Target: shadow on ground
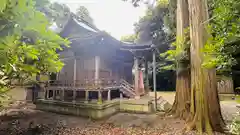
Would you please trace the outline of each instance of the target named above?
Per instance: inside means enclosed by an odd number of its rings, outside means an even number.
[[[53,113],[44,112],[36,110],[35,111],[33,105],[27,106],[19,108],[12,108],[7,110],[4,115],[0,116],[1,123],[0,130],[0,135],[40,135],[44,134],[49,135],[53,134],[56,135],[60,130],[64,130],[66,127],[66,121],[65,123],[66,117],[69,121],[73,121],[77,118],[74,117],[61,115],[57,115]],[[82,119],[81,122],[86,124],[88,120],[86,119]]]
[[[100,121],[95,121],[85,118],[78,117],[66,115],[61,115],[53,113],[34,110],[35,106],[31,104],[27,104],[18,108],[14,108],[8,109],[5,113],[5,115],[1,114],[0,117],[1,122],[0,127],[0,135],[134,135],[177,135],[181,134],[181,131],[185,124],[184,121],[178,120],[180,119],[166,118],[162,117],[156,114],[137,114],[119,113],[115,115]],[[231,102],[222,102],[222,108],[225,119],[227,118],[232,119],[233,113],[236,113],[235,103]],[[187,135],[193,135],[197,134],[193,131],[186,134]]]
[[[157,115],[134,114],[120,113],[113,116],[109,118],[99,121],[94,121],[89,119],[78,117],[66,115],[61,115],[48,112],[44,112],[36,110],[32,107],[27,106],[27,107],[18,108],[8,110],[7,114],[0,117],[1,121],[0,131],[0,135],[93,135],[91,134],[100,135],[130,135],[134,134],[153,135],[159,135],[171,131],[177,132],[184,125],[183,121],[174,119],[165,120]]]

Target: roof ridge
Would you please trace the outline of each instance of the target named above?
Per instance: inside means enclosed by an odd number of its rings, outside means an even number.
[[[91,28],[97,31],[100,31],[95,25],[91,24],[85,20],[77,16],[76,14],[72,13],[71,12],[71,17],[72,17],[78,21],[83,23],[87,25]]]

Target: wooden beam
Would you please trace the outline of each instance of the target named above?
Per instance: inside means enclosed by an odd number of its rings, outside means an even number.
[[[62,99],[60,100],[64,101],[65,99],[65,89],[63,89],[62,92]]]
[[[148,69],[148,62],[146,58],[144,62],[145,62],[145,91],[149,90],[149,82]]]
[[[120,48],[120,50],[125,51],[131,51],[129,52],[136,51],[148,51],[152,49],[152,48],[138,49],[130,49]]]
[[[75,88],[76,78],[76,74],[77,66],[76,68],[77,64],[76,62],[77,62],[75,58],[74,61],[74,66],[73,73],[74,71],[73,78],[73,84]],[[73,101],[77,100],[76,99],[76,90],[73,90]]]
[[[157,110],[157,98],[156,85],[156,58],[154,50],[153,53],[153,87],[155,95],[155,99],[154,108],[156,112]]]
[[[138,66],[139,62],[138,64],[138,58],[135,57],[134,62],[134,67],[135,65],[134,70],[135,70],[134,73],[134,78],[135,84],[134,88],[135,86],[136,98],[140,98],[139,95],[140,97],[139,93],[139,89],[138,85],[139,87],[138,81],[139,83],[139,77]]]
[[[85,102],[88,103],[89,97],[89,91],[87,90],[85,90]]]
[[[74,57],[68,57],[59,59],[62,61],[66,61],[70,60],[79,59],[82,57],[78,56],[74,56],[76,57],[72,56]],[[132,65],[132,63],[130,62],[122,62],[122,60],[120,59],[115,59],[114,57],[114,61],[120,62],[119,61],[123,63],[121,64],[128,65]]]
[[[99,75],[100,63],[100,57],[99,56],[95,56],[95,80],[98,80],[99,79]],[[95,83],[97,83],[96,81]]]
[[[103,100],[102,99],[102,91],[99,90],[98,93],[98,103],[101,104],[102,104]]]
[[[107,98],[109,102],[111,99],[111,90],[108,90],[108,95]]]

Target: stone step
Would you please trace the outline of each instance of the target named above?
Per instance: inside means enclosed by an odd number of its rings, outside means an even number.
[[[157,109],[160,111],[164,111],[164,112],[169,110],[170,108],[171,110],[172,105],[166,100],[162,97],[159,97],[157,100]],[[153,97],[151,101],[154,106],[155,102],[154,100],[155,100]]]

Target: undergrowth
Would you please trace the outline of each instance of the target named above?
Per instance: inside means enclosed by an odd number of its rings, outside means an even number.
[[[237,95],[236,98],[236,102],[239,103],[240,103],[240,95]]]
[[[237,115],[233,120],[229,127],[231,133],[235,135],[240,135],[240,107],[237,114]]]

